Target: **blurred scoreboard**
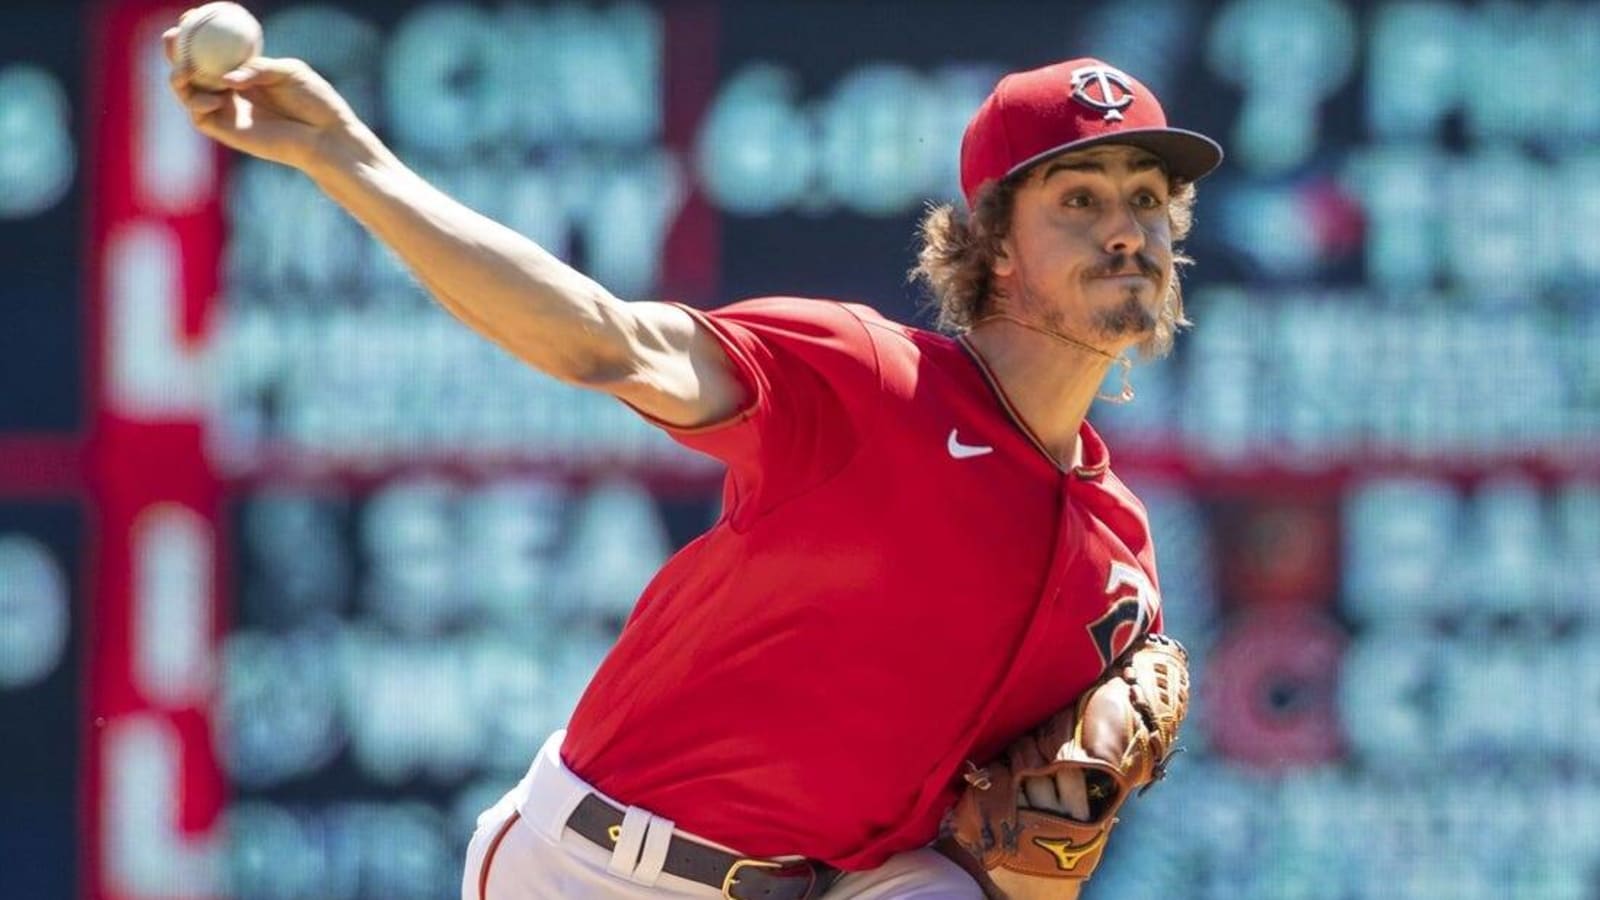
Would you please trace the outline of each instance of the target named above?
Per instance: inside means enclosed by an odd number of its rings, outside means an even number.
[[[82,696],[84,691],[81,571],[85,558],[81,507],[69,500],[0,498],[0,748],[0,864],[7,873],[0,897],[72,897],[78,885],[81,748],[84,743]]]
[[[87,351],[82,340],[84,189],[81,109],[84,86],[80,20],[42,5],[0,7],[0,272],[0,441],[0,874],[0,897],[65,898],[79,896],[83,855],[78,838],[87,737],[84,606],[88,519],[80,467]]]
[[[1184,754],[1163,786],[1130,806],[1087,897],[1600,897],[1600,629],[1600,257],[1600,4],[1133,0],[1117,4],[901,2],[259,3],[271,54],[307,58],[427,179],[583,268],[619,296],[715,306],[748,296],[789,293],[865,302],[900,320],[927,322],[922,298],[905,280],[925,202],[955,199],[957,146],[966,119],[1003,71],[1092,53],[1151,85],[1174,122],[1221,139],[1230,158],[1201,188],[1185,301],[1196,326],[1170,359],[1135,369],[1136,402],[1094,411],[1121,472],[1151,509],[1171,630],[1192,648],[1198,694]],[[387,251],[294,172],[217,152],[168,98],[156,38],[179,6],[132,0],[83,8],[20,4],[0,15],[0,251],[9,271],[0,344],[0,897],[434,898],[453,895],[475,815],[517,780],[547,732],[560,726],[649,576],[717,517],[720,471],[611,402],[537,376],[442,313]]]

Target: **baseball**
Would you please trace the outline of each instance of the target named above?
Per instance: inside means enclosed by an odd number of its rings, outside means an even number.
[[[179,66],[192,72],[194,81],[204,87],[221,88],[220,77],[263,51],[263,32],[260,23],[248,10],[234,2],[210,2],[186,12],[180,20],[177,47]]]

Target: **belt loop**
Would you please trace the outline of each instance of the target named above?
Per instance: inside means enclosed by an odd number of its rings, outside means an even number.
[[[659,878],[667,858],[669,847],[675,828],[675,823],[670,820],[652,815],[649,820],[643,847],[633,878],[636,882],[649,886],[654,886]]]
[[[608,863],[608,869],[612,874],[631,880],[638,862],[639,854],[644,842],[650,814],[646,811],[637,807],[629,806],[626,811]]]
[[[567,769],[559,756],[559,751],[565,732],[557,730],[543,745],[516,790],[519,794],[516,807],[522,813],[523,821],[532,826],[551,841],[559,843],[568,820],[577,806],[590,791],[590,787]]]

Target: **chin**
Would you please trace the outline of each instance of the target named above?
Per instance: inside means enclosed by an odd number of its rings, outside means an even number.
[[[1100,331],[1110,337],[1123,338],[1147,336],[1155,332],[1158,322],[1159,308],[1150,301],[1155,291],[1148,289],[1127,291],[1119,302],[1103,310],[1097,318]]]

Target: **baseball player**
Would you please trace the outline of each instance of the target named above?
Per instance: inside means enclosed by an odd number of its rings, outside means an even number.
[[[1005,77],[970,122],[960,156],[966,210],[936,209],[925,220],[920,267],[954,337],[888,321],[866,306],[773,296],[705,312],[670,303],[622,301],[528,240],[450,200],[403,166],[323,79],[297,59],[255,58],[228,76],[229,91],[206,93],[175,69],[171,84],[199,130],[233,149],[298,168],[396,252],[447,310],[530,365],[567,383],[610,394],[682,443],[726,462],[722,517],[669,560],[648,586],[568,723],[539,750],[525,778],[480,819],[463,872],[463,900],[560,897],[915,898],[1075,896],[1129,791],[1159,778],[1187,701],[1182,649],[1160,637],[1161,601],[1145,511],[1114,474],[1106,445],[1084,419],[1106,375],[1126,352],[1164,353],[1183,320],[1175,245],[1188,229],[1194,182],[1219,164],[1222,152],[1208,137],[1168,127],[1159,102],[1134,78],[1098,60],[1078,59]]]

